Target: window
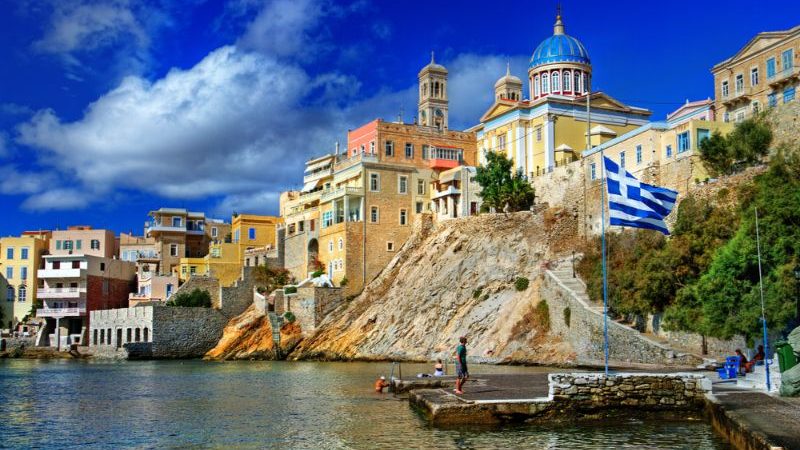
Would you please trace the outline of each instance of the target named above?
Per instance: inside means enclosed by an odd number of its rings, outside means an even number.
[[[429,157],[429,146],[427,145],[423,145],[422,148],[422,158],[427,160]]]
[[[360,151],[362,154],[365,153],[365,146],[363,145],[360,146]]]
[[[728,111],[725,111],[723,115],[723,121],[726,123],[730,121],[730,116]]]
[[[298,232],[302,232],[304,231],[304,227],[305,221],[302,221],[302,220],[297,223],[298,231]]]
[[[506,146],[506,138],[505,134],[502,134],[498,136],[498,150],[504,150]]]
[[[196,274],[196,266],[190,266],[189,269],[189,273],[193,275],[194,274]]]
[[[53,261],[52,264],[52,269],[55,270],[59,270],[60,268],[60,261]]]
[[[537,97],[540,95],[540,89],[539,80],[539,76],[537,75],[534,79],[534,96]]]
[[[690,148],[690,138],[689,131],[686,131],[677,135],[677,153],[679,154],[688,151]]]
[[[371,173],[370,176],[370,191],[374,192],[378,192],[380,189],[380,181],[379,174],[375,173]]]
[[[542,82],[541,80],[542,86],[542,94],[548,94],[550,91],[549,78],[548,74],[542,74]]]
[[[172,226],[175,227],[182,227],[182,218],[180,217],[172,217]]]
[[[13,287],[14,286],[8,286],[7,289],[7,301],[14,301],[15,295],[15,291]]]
[[[56,250],[61,250],[62,248],[62,241],[60,240],[56,240]]]
[[[334,246],[333,240],[329,240],[328,246],[329,252],[333,252]]]
[[[11,260],[14,259],[14,249],[13,247],[9,247],[8,249],[7,247],[7,259]]]
[[[28,271],[28,267],[21,267],[20,270],[20,276],[21,280],[27,280]]]
[[[742,93],[744,85],[743,76],[743,74],[737,74],[735,78],[735,89],[737,94],[738,94]]]
[[[592,180],[596,180],[596,163],[591,163],[590,166],[590,179]]]
[[[759,83],[759,71],[758,67],[756,67],[751,69],[750,76],[750,80],[751,86],[757,86]]]
[[[63,246],[64,250],[72,250],[73,248],[73,241],[69,240],[65,240],[64,242],[63,240]]]
[[[745,118],[745,112],[743,111],[737,111],[736,114],[736,122],[740,122],[744,120]]]
[[[754,115],[758,114],[760,111],[760,103],[757,101],[756,101],[752,103],[752,110]]]
[[[371,154],[375,154],[375,143],[376,142],[372,141],[370,143],[370,152]]]
[[[554,92],[561,91],[560,82],[560,77],[559,72],[553,72],[552,75],[552,91]]]
[[[729,96],[729,85],[727,80],[722,82],[721,90],[722,92],[722,97],[725,98]]]
[[[623,151],[621,152],[620,153],[620,166],[621,168],[625,168],[625,152]]]
[[[20,259],[25,260],[27,260],[29,257],[29,248],[25,247],[22,247],[20,251]]]
[[[795,87],[788,87],[784,89],[783,94],[783,102],[786,103],[790,102],[790,101],[794,100],[795,96]]]
[[[405,146],[405,158],[409,159],[413,159],[414,155],[414,148],[412,143],[406,143]]]
[[[176,244],[170,244],[170,256],[173,257],[177,257],[178,255],[178,245]]]
[[[776,73],[776,63],[775,58],[771,58],[766,61],[766,64],[767,78],[770,79],[774,77]]]
[[[100,248],[100,241],[96,239],[92,239],[90,243],[90,248],[94,250],[99,250]]]
[[[6,267],[6,279],[8,280],[13,279],[13,267]]]
[[[323,213],[322,226],[324,228],[328,227],[333,225],[333,211],[327,211]]]
[[[581,92],[581,77],[580,72],[575,71],[577,72],[574,72],[574,92],[578,93]]]
[[[400,225],[407,225],[407,210],[405,209],[401,209],[400,212],[399,221]]]
[[[72,269],[79,269],[80,267],[80,261],[74,260],[76,261],[72,261],[71,264]]]
[[[667,145],[666,148],[666,158],[671,158],[672,156],[672,147],[671,145]]]
[[[18,302],[25,302],[27,298],[27,288],[24,284],[18,288]]]
[[[569,71],[565,71],[563,77],[563,90],[566,91],[571,91],[571,74]]]
[[[417,214],[421,214],[423,211],[423,202],[421,202],[417,201],[415,207],[416,208],[415,210]]]
[[[75,248],[76,250],[80,250],[82,247],[82,239],[81,241],[80,239],[75,241]]]
[[[417,194],[420,195],[424,195],[425,193],[425,181],[421,179],[419,179],[417,185]]]
[[[215,258],[219,258],[220,256],[220,248],[218,247],[212,247],[211,250],[210,255],[211,253],[211,257]]]
[[[536,127],[536,138],[537,142],[540,142],[542,139],[542,128],[543,127],[540,126]]]
[[[399,176],[398,179],[398,193],[401,194],[406,194],[408,190],[408,177],[406,176]]]
[[[775,107],[777,104],[777,98],[775,93],[771,93],[767,95],[768,101],[768,106],[771,107]]]
[[[374,206],[371,207],[370,218],[370,222],[374,223],[378,223],[379,219],[379,211],[378,207]]]
[[[248,239],[251,240],[255,240],[256,238],[256,229],[251,227],[251,228],[248,229]]]
[[[781,69],[785,72],[793,67],[793,49],[789,49],[782,52],[782,65]]]
[[[387,251],[394,251],[394,243],[390,241],[387,241],[386,246]]]
[[[233,241],[234,243],[238,243],[240,240],[240,230],[238,229],[237,228],[234,232]]]
[[[343,238],[339,238],[338,241],[338,248],[340,251],[343,250],[344,244]]]
[[[641,164],[642,160],[642,147],[641,145],[637,145],[636,148],[636,160],[637,164]]]
[[[706,129],[697,129],[697,145],[699,146],[701,142],[705,140],[710,138],[710,130]]]
[[[187,272],[187,267],[185,266],[181,266],[181,273],[185,275]]]
[[[385,145],[385,155],[388,156],[394,156],[394,146],[393,141],[386,140]]]

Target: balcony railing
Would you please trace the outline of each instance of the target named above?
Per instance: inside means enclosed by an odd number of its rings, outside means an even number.
[[[61,268],[57,269],[49,268],[39,269],[37,272],[38,277],[46,279],[53,278],[81,278],[85,277],[86,273],[86,269],[78,268]]]
[[[87,314],[86,307],[79,307],[57,308],[49,308],[45,307],[36,310],[37,317],[59,317],[82,316]]]
[[[461,191],[453,186],[451,186],[453,185],[449,186],[445,189],[441,191],[438,191],[433,194],[432,198],[435,199],[445,196],[452,195],[460,195]]]
[[[756,90],[751,86],[744,86],[739,89],[735,89],[731,94],[727,96],[723,96],[723,104],[732,104],[744,100],[753,95],[753,92]]]
[[[86,287],[57,287],[53,288],[43,288],[37,289],[37,298],[43,299],[46,298],[79,298],[84,297],[87,291]]]
[[[343,157],[339,160],[337,162],[335,166],[335,170],[341,170],[362,162],[371,162],[376,163],[379,161],[378,156],[373,154],[367,153],[357,153],[356,155],[349,157]]]
[[[304,183],[308,183],[310,182],[319,180],[333,174],[333,169],[332,165],[325,169],[315,171],[308,174],[304,176]]]
[[[348,186],[324,191],[321,197],[321,202],[325,202],[342,197],[346,195],[364,196],[364,191],[362,187],[354,187]]]
[[[790,67],[776,73],[771,76],[768,76],[767,79],[768,84],[772,86],[774,85],[778,85],[800,74],[800,71],[798,71],[798,67]]]

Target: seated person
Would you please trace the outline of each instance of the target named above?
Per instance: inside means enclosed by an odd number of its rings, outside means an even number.
[[[739,370],[740,374],[745,372],[745,367],[748,362],[747,358],[744,355],[741,350],[742,349],[737,349],[735,350],[736,356],[740,357],[739,358]]]
[[[444,375],[443,368],[443,364],[441,359],[437,359],[437,362],[434,367],[434,376],[436,377],[440,377]]]
[[[378,379],[377,379],[374,385],[375,392],[379,393],[383,393],[383,389],[389,386],[389,383],[386,382],[386,377],[382,376]]]
[[[765,361],[765,354],[763,345],[759,345],[757,354],[750,361],[745,363],[744,365],[746,372],[752,372],[755,365],[760,361]]]

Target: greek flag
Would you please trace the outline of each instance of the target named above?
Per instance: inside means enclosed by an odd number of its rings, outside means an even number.
[[[674,207],[677,196],[677,191],[642,183],[612,160],[604,156],[604,165],[609,199],[610,225],[650,229],[659,231],[666,235],[670,234],[664,219]]]

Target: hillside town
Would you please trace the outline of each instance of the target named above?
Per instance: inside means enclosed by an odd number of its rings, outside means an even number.
[[[0,303],[3,352],[21,355],[32,349],[46,350],[50,356],[127,360],[187,358],[447,361],[453,350],[442,345],[468,334],[475,362],[601,367],[611,362],[622,367],[721,367],[737,347],[753,358],[761,341],[736,331],[719,337],[691,329],[668,329],[660,324],[669,313],[635,314],[618,306],[615,317],[599,306],[588,244],[608,232],[603,156],[641,182],[677,192],[678,198],[722,198],[767,170],[763,164],[724,174],[705,163],[700,147],[707,140],[733,135],[741,123],[764,117],[773,125],[774,142],[798,142],[796,119],[800,114],[794,91],[800,86],[800,26],[756,34],[728,59],[709,64],[713,98],[675,99],[683,104],[664,117],[593,88],[592,44],[569,34],[569,18],[558,14],[551,30],[531,30],[532,37],[544,37],[533,50],[526,74],[497,73],[492,102],[467,130],[450,129],[451,104],[448,95],[449,70],[433,51],[417,74],[418,102],[412,123],[377,119],[346,129],[347,142],[335,142],[306,161],[296,180],[301,189],[281,192],[276,216],[237,212],[225,218],[169,205],[156,205],[125,232],[76,223],[63,229],[20,230],[19,235],[0,238]],[[523,210],[489,202],[481,175],[498,154],[532,187],[533,203]],[[740,377],[740,386],[778,392],[783,369],[771,361]],[[564,377],[550,394],[574,401],[586,382],[598,392],[611,386],[592,378]],[[688,388],[663,401],[692,406],[709,388],[694,375],[675,378]],[[454,400],[432,390],[413,394],[411,402],[433,410]],[[780,352],[778,331],[770,330],[769,352]],[[663,380],[656,377],[630,385],[633,391]],[[665,221],[672,227],[681,220],[674,212]],[[604,320],[611,349],[602,345]]]

